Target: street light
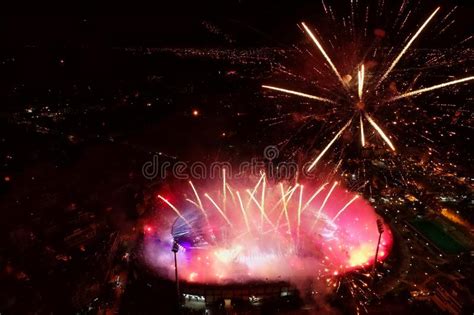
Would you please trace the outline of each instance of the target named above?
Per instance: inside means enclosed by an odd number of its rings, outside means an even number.
[[[180,303],[180,294],[179,285],[178,272],[177,257],[177,253],[179,249],[179,246],[177,242],[175,241],[174,240],[173,245],[171,250],[174,254],[175,272],[176,291],[177,297],[178,307],[179,309]]]
[[[383,231],[384,233],[384,228],[383,223],[381,219],[377,219],[377,222],[376,220],[379,236],[375,254],[375,259],[373,264],[372,277],[372,282],[374,285],[376,278],[376,267],[378,259],[378,253],[382,235]]]

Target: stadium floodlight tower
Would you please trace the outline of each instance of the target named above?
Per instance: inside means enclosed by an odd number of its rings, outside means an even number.
[[[372,283],[374,284],[376,280],[376,270],[378,258],[378,254],[381,240],[382,235],[384,231],[383,221],[380,218],[376,220],[379,236],[376,249],[374,263],[373,262],[372,279]]]
[[[180,305],[180,294],[179,285],[178,270],[177,257],[177,253],[179,250],[179,246],[177,242],[175,241],[174,240],[173,245],[171,250],[174,254],[175,272],[176,291],[177,297],[178,305]]]

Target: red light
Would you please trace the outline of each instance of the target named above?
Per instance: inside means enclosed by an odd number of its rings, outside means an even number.
[[[144,231],[148,233],[152,232],[152,230],[153,230],[151,226],[147,225],[144,226]]]

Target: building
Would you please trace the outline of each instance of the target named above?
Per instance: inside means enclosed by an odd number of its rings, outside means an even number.
[[[278,307],[278,305],[290,307],[297,307],[300,301],[298,290],[286,282],[255,282],[251,283],[236,283],[224,285],[212,285],[183,283],[182,290],[184,308],[198,310],[211,309],[225,309],[237,311],[241,311],[264,307],[265,304],[272,303],[272,307]]]

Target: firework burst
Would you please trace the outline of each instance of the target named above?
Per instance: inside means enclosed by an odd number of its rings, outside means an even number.
[[[380,139],[385,143],[392,152],[398,151],[391,135],[387,132],[376,116],[376,109],[403,100],[416,97],[425,93],[472,81],[474,76],[467,76],[421,88],[414,88],[415,81],[405,92],[399,92],[394,83],[396,69],[419,38],[423,36],[427,29],[435,23],[441,11],[441,7],[437,7],[417,26],[416,30],[405,39],[405,45],[390,50],[389,59],[388,65],[377,70],[374,69],[374,62],[369,60],[369,56],[374,57],[385,49],[372,45],[355,64],[344,67],[354,69],[344,76],[331,58],[323,38],[307,24],[303,22],[299,25],[313,45],[313,49],[308,49],[307,53],[314,57],[313,53],[319,54],[330,72],[339,83],[330,88],[325,88],[325,94],[332,94],[332,96],[316,95],[303,90],[290,89],[284,86],[262,85],[264,89],[277,93],[309,99],[327,109],[330,114],[336,117],[330,124],[340,125],[331,140],[321,149],[320,153],[311,159],[308,170],[313,172],[322,158],[342,135],[354,125],[358,125],[361,147],[367,147],[367,135],[370,130],[365,125],[366,121]],[[351,16],[342,21],[355,41],[355,21],[356,10],[351,0]],[[414,12],[407,9],[407,5],[404,1],[396,19],[404,19],[399,28],[404,27],[408,18]],[[369,6],[366,7],[364,34],[367,35],[367,30]],[[323,3],[324,10],[335,20],[334,14],[330,7]],[[377,29],[373,32],[380,37],[385,37],[385,31]],[[347,56],[347,52],[338,50],[335,54]],[[353,81],[351,72],[357,74],[357,79]],[[439,23],[445,22],[452,11]],[[377,4],[377,11],[382,10]],[[333,40],[338,40],[335,34]],[[342,117],[348,114],[348,118]],[[334,48],[332,41],[330,45]]]

